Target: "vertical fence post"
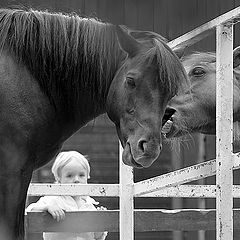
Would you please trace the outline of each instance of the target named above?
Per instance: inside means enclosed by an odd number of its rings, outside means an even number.
[[[217,76],[216,85],[217,89],[216,98],[217,102],[216,109],[216,190],[217,188],[216,197],[216,232],[217,240],[233,240],[233,199],[232,194],[233,176],[232,165],[233,167],[232,140],[233,132],[232,134],[233,125],[232,121],[233,117],[232,115],[233,111],[233,68],[233,27],[230,25],[218,25],[216,34],[217,40],[217,53],[216,72]]]
[[[133,191],[133,168],[126,165],[122,162],[122,152],[123,150],[120,143],[119,144],[119,163],[120,191],[119,195],[120,199],[119,198],[120,204],[120,222],[119,220],[120,225],[119,228],[120,240],[133,240],[134,238],[134,212]]]
[[[201,163],[204,162],[205,158],[205,135],[201,134],[198,134],[198,150],[197,163]],[[199,198],[198,201],[198,208],[203,209],[207,208],[206,207],[206,199],[204,198]],[[199,230],[198,233],[198,240],[205,240],[205,231],[203,230]],[[205,178],[198,180],[198,184],[200,185],[204,185],[205,183]]]
[[[171,164],[174,170],[177,169],[182,169],[180,168],[184,165],[183,164],[181,156],[181,147],[180,142],[176,142],[175,145],[171,151]],[[182,209],[183,207],[183,198],[179,198],[173,197],[172,200],[172,208],[175,209]],[[172,234],[172,240],[183,240],[184,231],[173,231]]]

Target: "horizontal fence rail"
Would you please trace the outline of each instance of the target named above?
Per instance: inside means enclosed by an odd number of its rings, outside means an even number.
[[[172,49],[177,48],[182,48],[188,47],[198,42],[208,36],[214,33],[215,30],[217,26],[224,23],[229,24],[235,24],[240,21],[240,7],[238,7],[216,18],[185,34],[169,42],[168,44]]]
[[[186,183],[207,177],[212,176],[216,174],[216,161],[215,159],[202,163],[198,164],[188,167],[159,176],[142,181],[138,182],[134,184],[134,196],[139,196],[142,194],[144,194],[156,191],[162,188],[168,187],[172,186]],[[233,154],[234,164],[233,169],[239,169],[240,167],[240,153],[236,153],[238,154]]]
[[[77,186],[69,184],[31,184],[29,188],[29,196],[39,196],[50,195],[54,196],[61,195],[65,196],[74,195],[81,195],[86,196],[84,195],[103,197],[119,197],[119,192],[120,184],[113,184],[113,192],[110,192],[110,187],[105,193],[100,189],[104,189],[105,184],[80,184]],[[137,196],[136,197],[173,197],[196,198],[216,198],[216,185],[178,185],[171,187],[165,187],[159,190]],[[233,185],[233,198],[240,198],[240,185]],[[67,187],[69,190],[65,191]]]
[[[81,193],[81,195],[98,196],[107,197],[111,196],[112,197],[118,197],[119,195],[119,184],[41,184],[32,183],[29,187],[28,192],[28,196],[39,196],[50,195],[52,196],[63,195],[67,196],[76,195],[76,193]]]
[[[139,197],[169,197],[194,198],[216,198],[216,185],[180,185],[172,187],[167,187],[157,191],[142,195]],[[240,198],[240,186],[238,185],[233,185],[233,198]]]
[[[183,209],[179,210],[151,209],[134,209],[134,232],[159,231],[186,231],[209,230],[216,230],[216,209]],[[106,211],[91,211],[71,212],[67,212],[65,220],[62,222],[57,222],[48,214],[40,212],[32,212],[28,213],[27,222],[28,233],[56,232],[95,232],[100,231],[119,232],[119,210],[108,210]],[[240,229],[240,209],[234,209],[234,228]]]
[[[189,195],[188,197],[198,197],[200,196],[205,197],[199,191],[203,190],[205,192],[209,195],[209,191],[213,193],[208,197],[215,197],[214,193],[217,189],[213,186],[208,186],[194,185],[190,187],[186,185],[180,186],[176,186],[182,184],[197,180],[206,177],[212,176],[216,174],[216,160],[215,159],[198,164],[178,170],[149,179],[135,183],[134,184],[134,197],[153,197],[158,196],[165,197],[169,196],[167,192],[173,191],[176,193],[178,190],[179,192],[178,198],[183,190],[182,196],[186,196],[184,192],[185,191],[193,190],[194,188],[199,192],[196,196],[194,193]],[[56,195],[76,195],[76,193],[81,193],[81,195],[115,197],[119,197],[119,184],[75,184],[30,184],[28,192],[28,196]],[[234,163],[233,168],[235,170],[240,168],[240,153],[235,153],[237,154],[233,154]],[[234,192],[234,197],[240,197],[239,187],[235,185]],[[175,186],[177,187],[173,188],[169,188]],[[173,192],[171,196],[173,197]]]

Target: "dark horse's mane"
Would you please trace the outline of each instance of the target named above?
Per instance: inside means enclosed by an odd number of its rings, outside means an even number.
[[[93,98],[98,97],[102,90],[107,89],[107,86],[102,85],[108,84],[108,80],[112,78],[118,62],[119,50],[117,41],[110,41],[116,38],[114,27],[104,23],[99,22],[94,19],[82,18],[75,14],[66,15],[59,13],[55,14],[41,11],[30,10],[26,11],[18,9],[19,10],[2,9],[0,12],[0,49],[8,51],[18,62],[23,63],[29,70],[39,83],[42,89],[51,100],[52,93],[64,98],[63,103],[66,99],[70,102],[64,104],[73,106],[76,99],[79,99],[79,89],[86,89],[90,86],[92,90]],[[101,66],[106,70],[103,72]],[[103,77],[106,81],[101,81]],[[107,62],[111,60],[111,63]]]
[[[27,10],[15,9],[0,9],[0,51],[6,52],[12,56],[15,60],[26,67],[39,83],[40,87],[54,105],[54,100],[52,96],[58,96],[59,102],[67,108],[76,106],[76,102],[80,99],[80,90],[89,91],[93,99],[100,101],[106,99],[108,90],[115,73],[126,56],[120,49],[118,43],[116,33],[116,27],[111,24],[102,22],[92,18],[83,18],[75,14],[50,13],[46,11]],[[184,70],[180,62],[175,57],[161,37],[156,35],[152,39],[154,47],[149,50],[149,55],[142,56],[151,64],[157,60],[159,67],[159,79],[162,79],[161,86],[166,88],[170,95],[174,95],[177,89],[186,78]],[[152,58],[154,51],[156,58]],[[101,106],[105,103],[97,102]]]

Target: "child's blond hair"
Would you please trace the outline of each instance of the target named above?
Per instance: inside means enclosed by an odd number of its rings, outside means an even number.
[[[59,182],[61,176],[61,172],[62,168],[72,160],[72,158],[79,160],[79,161],[86,170],[87,172],[87,177],[89,180],[90,176],[90,166],[86,156],[83,155],[76,151],[66,151],[58,154],[53,164],[52,168],[52,172],[54,176],[56,181]]]

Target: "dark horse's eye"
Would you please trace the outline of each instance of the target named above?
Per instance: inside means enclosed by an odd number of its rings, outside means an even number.
[[[130,77],[126,77],[126,81],[127,85],[131,87],[131,88],[135,88],[136,86],[134,78]]]
[[[201,67],[197,67],[193,68],[193,70],[191,72],[191,74],[197,77],[200,77],[204,75],[205,74],[205,70]]]
[[[127,113],[131,115],[133,115],[135,111],[132,107],[131,109],[127,109]]]

